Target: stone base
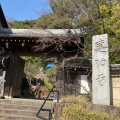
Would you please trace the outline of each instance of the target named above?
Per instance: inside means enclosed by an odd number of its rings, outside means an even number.
[[[60,116],[60,110],[61,112],[60,103],[56,103],[56,105],[54,111],[55,111],[54,114],[54,118],[55,120],[59,120]]]
[[[55,109],[53,110],[55,110],[54,115],[54,120],[60,120],[61,113],[62,109],[66,106],[72,106],[72,104],[70,103],[62,103],[58,102],[60,103],[56,103]]]
[[[14,98],[11,96],[3,96],[6,98]]]
[[[115,118],[119,117],[120,119],[120,108],[118,107],[117,107],[110,105],[111,106],[107,105],[100,105],[94,104],[90,104],[87,106],[87,110],[91,111],[95,111],[103,113],[104,112],[111,116]]]

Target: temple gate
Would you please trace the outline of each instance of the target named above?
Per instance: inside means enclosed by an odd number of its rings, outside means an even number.
[[[82,56],[83,54],[80,48],[83,48],[84,40],[84,35],[79,29],[73,30],[71,30],[70,34],[69,32],[66,28],[66,30],[58,30],[60,29],[54,30],[50,29],[45,30],[29,29],[16,29],[0,28],[0,40],[1,40],[0,44],[1,50],[2,48],[4,52],[3,53],[4,56],[10,56],[8,62],[6,62],[6,66],[2,68],[6,70],[6,74],[5,79],[6,80],[5,85],[4,96],[7,97],[16,97],[20,95],[20,88],[22,80],[22,75],[24,68],[24,61],[19,57],[22,56],[34,56],[45,55],[49,58],[50,57],[54,57],[62,59],[62,60],[59,64],[64,61],[62,57],[67,58],[67,57],[76,56],[74,55]],[[36,52],[34,48],[37,46],[39,46],[38,52],[37,50]],[[56,43],[59,42],[60,42],[60,44]],[[50,45],[49,46],[49,47],[46,46]]]

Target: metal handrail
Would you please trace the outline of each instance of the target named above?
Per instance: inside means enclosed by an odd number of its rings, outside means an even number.
[[[44,101],[36,115],[36,117],[46,120],[50,120],[51,118],[50,117],[51,115],[50,114],[51,110],[48,109],[47,111],[49,111],[49,119],[47,119],[41,116],[39,116],[39,114],[42,110],[45,104],[48,99],[49,95],[50,97],[51,92],[57,92],[58,93],[57,96],[57,102],[59,102],[59,91],[55,90],[56,91],[52,90],[56,87],[54,85],[53,87],[48,95]]]

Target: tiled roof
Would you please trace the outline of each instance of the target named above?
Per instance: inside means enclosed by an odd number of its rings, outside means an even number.
[[[3,37],[7,37],[5,36],[10,37],[61,37],[59,36],[66,37],[70,37],[76,35],[81,36],[85,36],[86,33],[80,33],[82,32],[78,29],[74,29],[76,30],[71,29],[71,33],[69,33],[67,29],[47,29],[43,30],[39,29],[10,29],[0,28],[0,38],[1,36]]]

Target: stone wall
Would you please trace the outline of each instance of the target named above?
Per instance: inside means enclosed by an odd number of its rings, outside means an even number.
[[[117,107],[110,105],[98,105],[94,104],[90,104],[87,106],[87,110],[90,111],[94,111],[104,113],[106,113],[111,116],[115,119],[118,117],[120,120],[120,108],[118,107]]]
[[[116,106],[120,106],[120,64],[111,64],[110,67],[111,72],[110,76],[111,82],[111,89],[112,87],[111,91],[112,89],[112,95],[113,105]]]

